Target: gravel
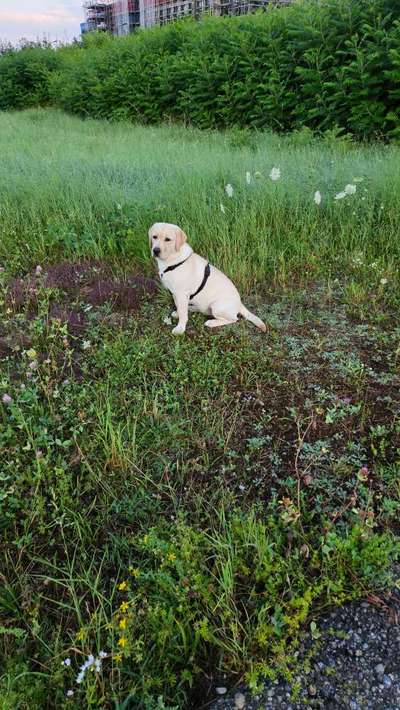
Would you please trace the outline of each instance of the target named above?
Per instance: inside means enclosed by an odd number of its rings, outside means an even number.
[[[302,684],[299,696],[294,700],[291,695],[292,685],[283,679],[274,682],[268,681],[263,692],[253,697],[246,687],[228,689],[226,696],[220,697],[209,707],[213,710],[300,710],[307,708],[317,708],[327,710],[400,710],[400,627],[388,615],[367,602],[350,604],[334,610],[316,623],[322,636],[316,641],[308,634],[299,649],[299,668],[302,668],[301,661],[313,647],[317,649],[311,660],[311,669],[308,674],[302,669],[293,681]],[[395,591],[392,595],[392,605],[398,613],[400,609],[400,594]]]

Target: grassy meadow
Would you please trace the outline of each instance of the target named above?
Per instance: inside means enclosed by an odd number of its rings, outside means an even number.
[[[330,132],[317,139],[307,129],[288,135],[231,130],[221,133],[171,125],[148,127],[73,118],[55,110],[34,109],[21,113],[0,113],[0,659],[0,709],[64,708],[199,708],[214,697],[216,684],[247,682],[255,690],[265,677],[298,675],[295,650],[310,627],[318,644],[318,615],[330,606],[371,593],[385,594],[398,551],[400,500],[400,409],[399,146],[384,144],[359,144]],[[233,278],[250,306],[268,323],[265,336],[244,322],[210,333],[199,315],[191,316],[185,338],[171,336],[169,295],[160,291],[148,250],[147,227],[159,220],[181,224],[194,248]],[[293,698],[302,690],[293,680]]]

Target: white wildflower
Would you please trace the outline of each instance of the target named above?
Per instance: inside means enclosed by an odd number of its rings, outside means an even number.
[[[246,173],[246,183],[249,184],[251,183],[251,174],[248,170]]]
[[[163,319],[163,323],[168,326],[172,324],[172,321],[170,317],[169,316],[165,316]]]
[[[380,282],[382,285],[386,285],[388,283],[388,279],[386,278],[382,278],[381,277]]]
[[[231,184],[227,184],[225,187],[225,191],[228,197],[231,198],[232,198],[234,192],[233,188]]]
[[[105,659],[106,658],[108,654],[106,652],[102,651],[99,652],[99,656],[101,659]]]
[[[78,675],[77,674],[76,680],[76,684],[80,685],[81,684],[83,680],[85,675],[85,671],[83,670],[82,669]]]
[[[66,694],[67,697],[72,697],[74,695],[74,691],[72,690],[68,690]]]
[[[35,274],[36,276],[40,276],[42,272],[43,269],[42,268],[40,265],[37,265],[35,270]]]
[[[121,211],[122,209],[122,205],[119,203],[117,203],[116,206],[117,210]]]
[[[89,349],[91,346],[91,342],[87,340],[84,340],[82,344],[82,349],[85,350]]]
[[[334,199],[337,200],[339,200],[345,198],[347,195],[347,193],[343,191],[338,193],[337,193]]]
[[[101,670],[101,665],[102,667],[101,661],[98,657],[97,659],[96,657],[94,665],[95,668],[95,672],[100,672]]]
[[[220,209],[223,214],[225,214],[226,211],[224,206],[221,202],[220,205]]]
[[[67,658],[62,661],[62,665],[66,666],[70,666],[71,664],[71,659],[69,658]],[[37,457],[38,458],[39,458],[38,453],[39,455],[39,450],[36,455]],[[41,454],[43,453],[41,452],[40,452]]]
[[[321,195],[320,191],[316,191],[314,195],[314,200],[315,204],[319,206],[321,203]]]
[[[280,179],[281,175],[281,172],[279,167],[273,167],[269,175],[269,176],[272,181],[276,181]]]
[[[356,193],[356,189],[357,189],[356,185],[352,184],[347,184],[345,187],[344,191],[346,195],[352,195]]]

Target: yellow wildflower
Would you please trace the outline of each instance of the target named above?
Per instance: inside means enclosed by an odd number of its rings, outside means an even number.
[[[128,585],[128,584],[125,580],[118,585],[118,590],[121,591],[125,591],[127,589]]]
[[[127,624],[127,622],[126,618],[122,618],[119,623],[119,628],[121,629],[125,629]]]
[[[176,561],[176,557],[175,553],[171,552],[168,555],[167,560],[173,562],[175,559]]]
[[[130,605],[129,602],[124,601],[124,602],[121,603],[120,607],[119,607],[121,612],[124,613],[128,610]]]
[[[76,640],[78,641],[82,641],[83,640],[85,636],[85,632],[83,628],[82,628],[77,632],[76,636]]]
[[[131,566],[130,565],[129,570],[130,574],[135,578],[139,577],[140,573],[140,572],[139,568],[134,568]]]
[[[125,647],[127,643],[127,639],[123,636],[119,639],[118,644],[121,648],[123,648]]]
[[[114,655],[114,658],[115,662],[120,663],[122,660],[122,655],[119,653],[118,653]]]

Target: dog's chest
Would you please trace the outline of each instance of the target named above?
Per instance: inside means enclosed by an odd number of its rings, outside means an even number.
[[[173,277],[172,274],[167,273],[163,273],[160,269],[159,274],[160,280],[163,287],[173,293],[175,291],[176,285],[176,278]]]

